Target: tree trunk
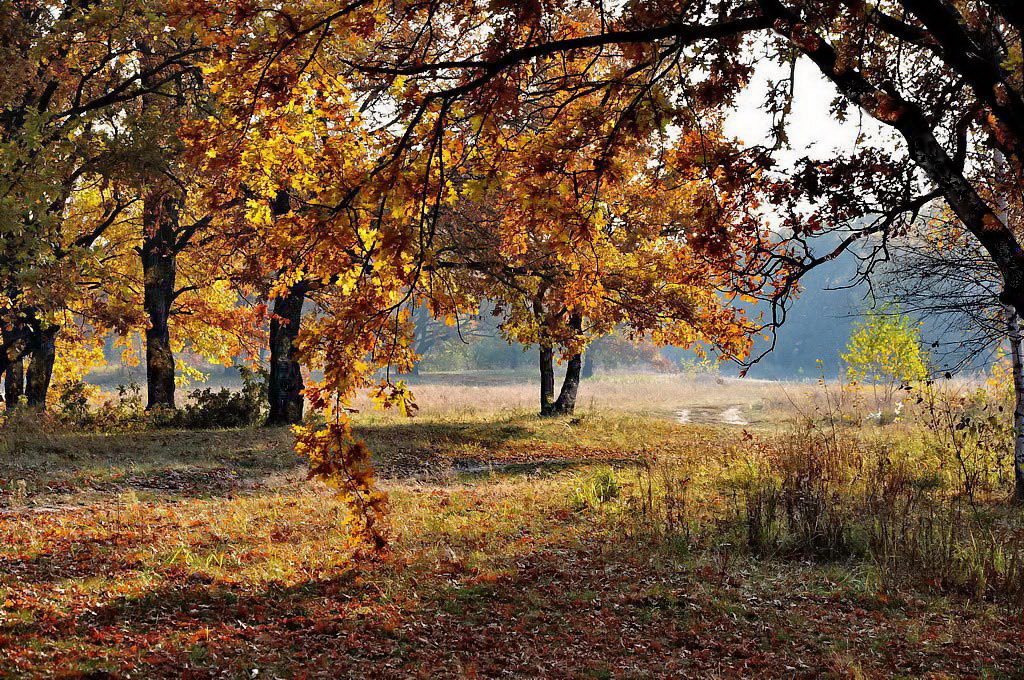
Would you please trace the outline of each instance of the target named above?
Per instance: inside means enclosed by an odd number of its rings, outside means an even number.
[[[1014,417],[1014,456],[1015,498],[1018,503],[1024,503],[1024,357],[1022,357],[1022,336],[1018,318],[1015,314],[1010,321],[1010,341],[1012,364],[1012,371],[1015,400]]]
[[[40,410],[45,409],[47,397],[51,382],[56,353],[56,339],[59,328],[54,325],[41,332],[33,344],[29,355],[30,359],[26,377],[26,394],[29,407]]]
[[[591,379],[594,375],[594,364],[591,352],[587,351],[584,355],[581,376],[582,379]]]
[[[552,415],[570,415],[574,413],[580,380],[583,361],[583,356],[582,352],[576,352],[568,361],[565,374],[558,398],[552,407]],[[572,314],[569,319],[569,327],[578,337],[582,332],[583,318],[578,314]]]
[[[570,415],[574,413],[580,380],[581,374],[582,354],[574,354],[567,363],[567,369],[558,398],[553,406],[552,415]]]
[[[554,389],[554,367],[553,363],[554,353],[552,346],[541,343],[539,353],[539,363],[541,378],[541,407],[540,412],[541,416],[546,416],[555,415],[552,411],[555,402]]]
[[[0,324],[0,351],[0,377],[6,376],[8,369],[13,367],[25,355],[31,327],[22,320],[18,320],[8,325]],[[17,289],[10,287],[8,291],[8,296],[15,299],[18,295]],[[18,381],[13,379],[12,386],[16,385]],[[21,382],[23,391],[23,377]],[[15,373],[20,369],[15,368]],[[22,365],[21,371],[25,370]]]
[[[266,426],[275,426],[300,423],[303,417],[304,399],[302,392],[304,388],[299,362],[296,357],[297,353],[296,342],[301,323],[302,309],[307,287],[300,283],[291,287],[288,293],[275,299],[270,329],[270,346],[271,356],[268,388],[269,408]]]
[[[553,416],[570,415],[574,413],[580,380],[583,361],[583,354],[577,354],[571,357],[567,364],[567,368],[557,400],[554,395],[554,348],[541,346],[540,351],[541,391],[541,416]]]
[[[15,408],[19,405],[20,399],[24,394],[25,382],[24,359],[20,358],[11,362],[6,371],[4,377],[5,383],[4,396],[6,403],[6,408],[11,409]]]
[[[140,252],[142,262],[144,285],[144,309],[148,317],[149,325],[146,330],[147,407],[175,407],[175,362],[170,340],[169,319],[175,291],[177,245],[176,240],[180,203],[180,199],[169,193],[155,192],[146,196],[144,208],[143,242]]]

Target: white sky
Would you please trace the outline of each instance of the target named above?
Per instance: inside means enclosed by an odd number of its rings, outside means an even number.
[[[848,152],[854,150],[859,132],[874,142],[893,139],[891,132],[869,117],[859,115],[859,109],[851,107],[849,120],[839,123],[830,112],[830,107],[837,94],[834,86],[822,76],[815,65],[804,57],[797,63],[793,107],[790,117],[789,133],[791,149],[779,155],[782,164],[806,156],[818,159],[825,159],[835,156],[837,152]],[[768,90],[767,83],[770,77],[779,77],[783,72],[778,65],[765,60],[758,66],[751,84],[738,99],[736,109],[726,118],[725,135],[737,137],[747,144],[769,143],[770,117],[762,108]]]

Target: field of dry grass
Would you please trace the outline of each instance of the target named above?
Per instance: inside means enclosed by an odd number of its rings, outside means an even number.
[[[712,376],[694,376],[658,373],[612,373],[584,381],[581,387],[577,407],[582,412],[622,412],[659,417],[676,418],[681,410],[691,410],[697,422],[717,422],[721,411],[736,407],[752,422],[762,421],[768,414],[789,411],[791,401],[804,401],[809,393],[815,390],[815,383],[786,383]],[[457,420],[501,413],[531,413],[539,407],[539,388],[532,374],[496,372],[477,372],[471,376],[448,374],[432,374],[410,381],[423,415]],[[356,404],[369,412],[369,403]]]
[[[382,486],[390,498],[390,552],[380,556],[355,555],[343,529],[344,508],[325,488],[308,482],[283,430],[82,432],[23,421],[0,430],[0,677],[626,677],[1018,677],[1024,652],[1019,598],[1022,517],[1003,503],[996,480],[967,505],[951,462],[934,456],[920,424],[848,425],[832,433],[819,422],[787,427],[825,400],[814,386],[621,375],[586,382],[576,418],[535,418],[533,385],[512,383],[507,376],[478,376],[470,387],[438,375],[415,389],[422,413],[414,420],[362,410],[356,428],[374,450]],[[955,522],[962,535],[925,534],[926,520],[939,525],[965,509],[976,518]],[[716,414],[737,407],[749,425],[720,424]],[[684,409],[707,414],[708,423],[678,423]],[[952,558],[920,551],[945,546]],[[925,573],[910,552],[929,560]]]

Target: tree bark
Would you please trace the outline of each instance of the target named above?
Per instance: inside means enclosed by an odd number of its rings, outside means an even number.
[[[558,398],[552,408],[552,415],[570,415],[574,414],[581,376],[583,361],[583,352],[578,352],[571,356],[567,364],[566,371]],[[569,327],[578,337],[582,332],[583,320],[580,314],[571,314],[569,321]]]
[[[570,415],[574,413],[582,371],[583,355],[579,354],[573,355],[567,363],[567,369],[557,399],[554,395],[555,378],[554,369],[554,350],[549,346],[542,345],[540,349],[541,395],[541,416],[553,416]]]
[[[1024,356],[1022,356],[1022,335],[1018,318],[1015,314],[1010,321],[1010,328],[1009,339],[1011,351],[1013,384],[1015,400],[1015,405],[1013,417],[1014,429],[1013,439],[1014,443],[1014,457],[1015,501],[1024,504]]]
[[[558,397],[552,409],[552,415],[573,415],[575,408],[581,374],[582,354],[575,354],[568,360],[566,373]]]
[[[52,326],[40,332],[29,354],[30,360],[26,377],[26,395],[29,408],[45,410],[47,397],[51,382],[56,353],[56,338],[59,330],[58,326]]]
[[[154,192],[146,196],[144,208],[143,242],[140,249],[144,283],[144,308],[149,320],[146,335],[147,407],[175,407],[175,362],[169,334],[169,319],[175,291],[177,245],[176,241],[180,204],[180,199],[172,194],[163,192]]]
[[[306,293],[306,286],[300,283],[292,286],[286,294],[275,299],[270,329],[270,368],[268,388],[269,410],[266,426],[276,426],[301,423],[303,417],[304,399],[302,392],[304,388],[300,365],[297,359],[296,341],[300,330],[303,305]]]
[[[570,415],[574,413],[578,392],[583,362],[583,353],[577,353],[571,356],[567,364],[566,371],[557,399],[554,398],[554,351],[550,341],[542,340],[540,346],[541,392],[541,416],[548,416]],[[575,314],[569,318],[569,327],[578,334],[582,331],[582,317]]]
[[[25,389],[25,382],[24,359],[19,357],[17,360],[12,361],[5,372],[4,377],[5,384],[4,391],[4,396],[6,403],[6,408],[11,409],[16,408],[19,404],[20,398],[24,395]]]
[[[539,365],[541,377],[541,405],[540,412],[541,416],[555,415],[552,411],[555,402],[554,389],[554,352],[552,346],[542,342],[539,351]]]

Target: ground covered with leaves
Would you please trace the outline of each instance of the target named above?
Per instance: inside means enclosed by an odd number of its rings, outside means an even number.
[[[664,487],[690,488],[695,464],[728,467],[738,448],[756,445],[740,428],[697,426],[621,414],[541,421],[520,413],[469,422],[367,420],[360,430],[375,449],[391,504],[392,550],[385,556],[356,555],[341,528],[342,508],[325,489],[307,484],[282,431],[144,432],[119,435],[47,434],[9,441],[2,469],[4,491],[0,528],[0,668],[4,677],[679,677],[752,676],[801,677],[1020,677],[1024,650],[1024,623],[1019,610],[1003,602],[882,582],[864,559],[820,560],[789,554],[755,554],[729,517],[736,492],[727,482],[674,497],[684,508],[645,506],[654,477]]]

